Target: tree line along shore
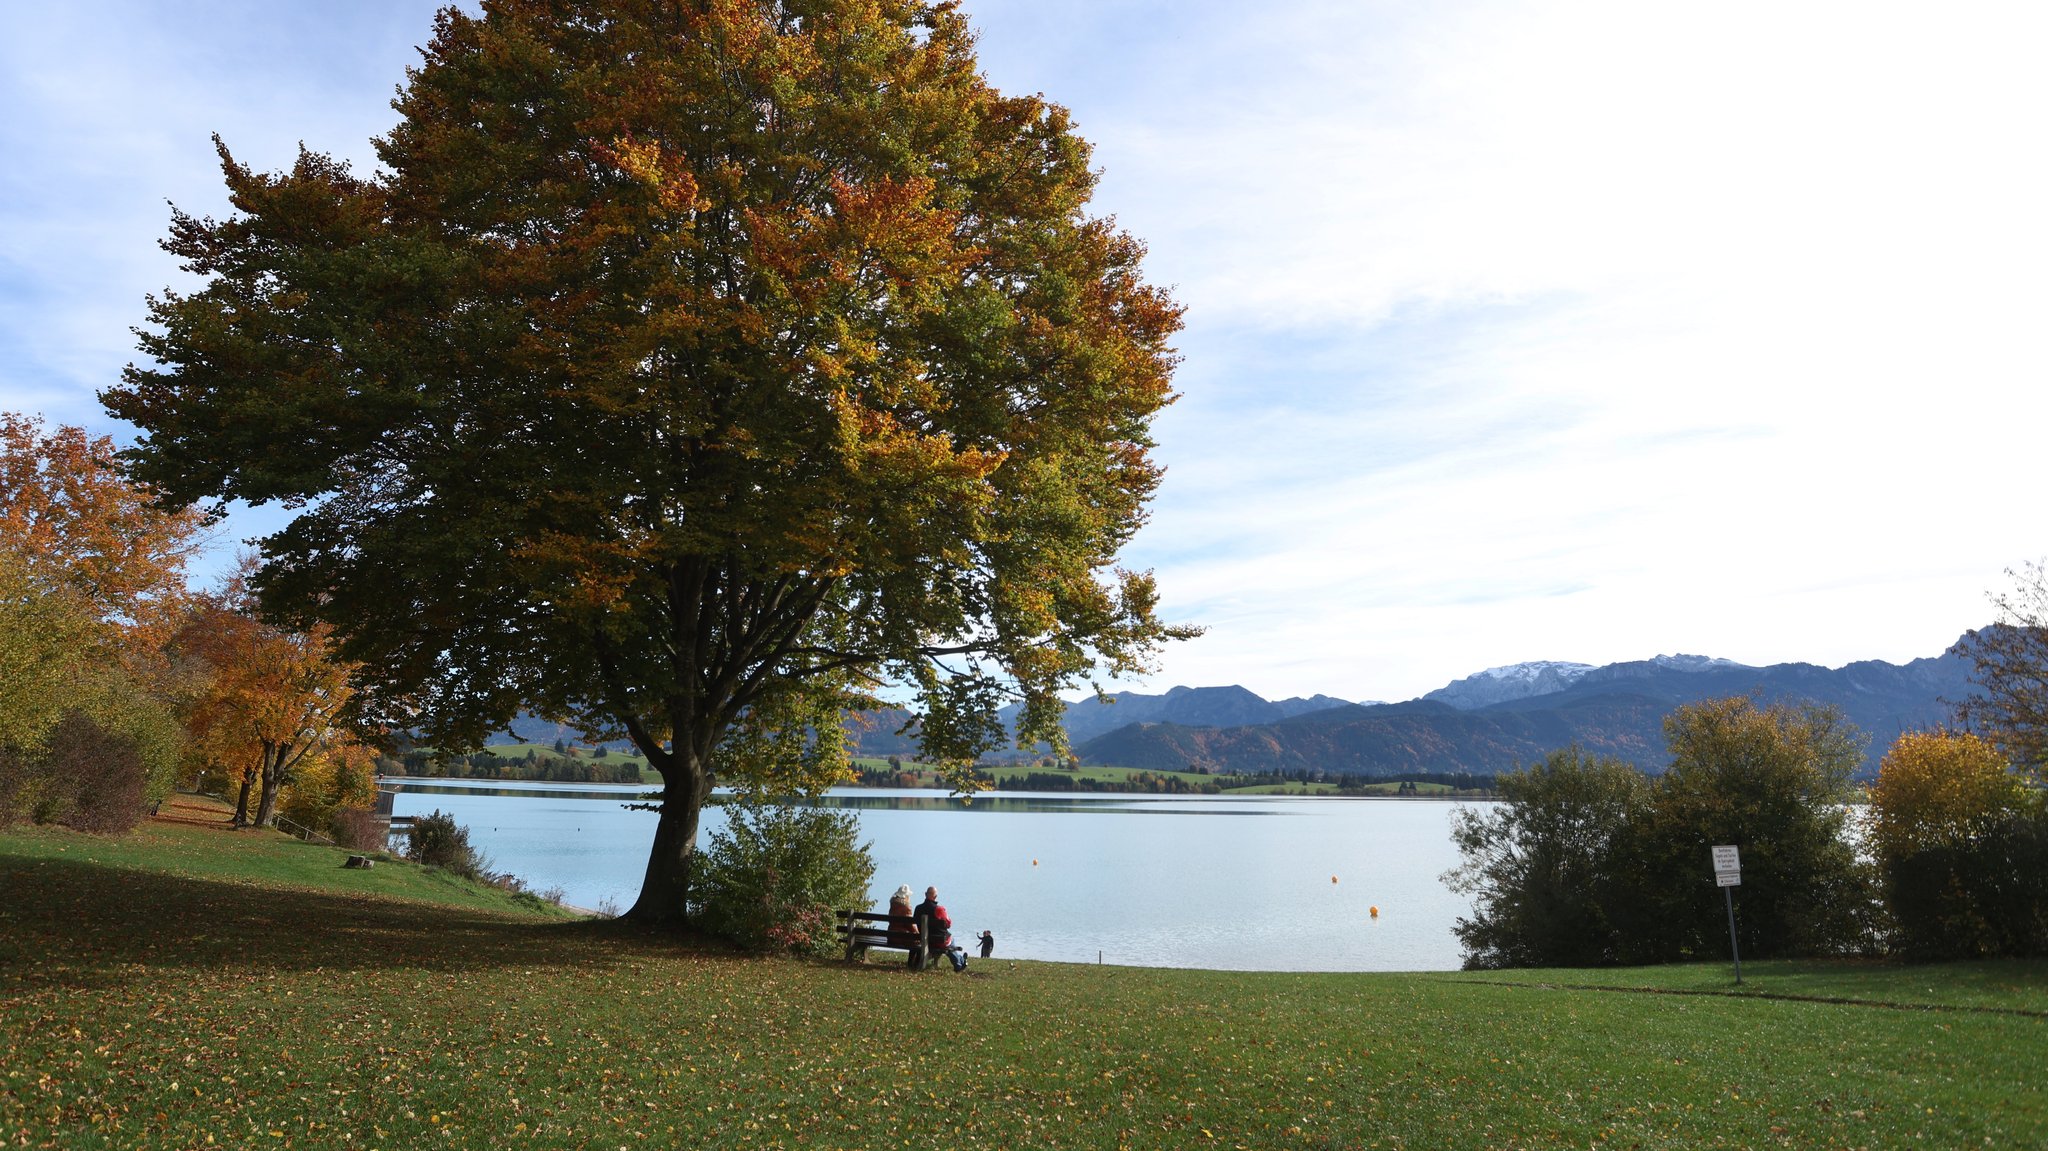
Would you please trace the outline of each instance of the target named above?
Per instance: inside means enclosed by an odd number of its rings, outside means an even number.
[[[1492,795],[1494,778],[1491,774],[1451,773],[1405,773],[1372,778],[1311,770],[1237,774],[1083,765],[1049,759],[1029,764],[977,764],[968,779],[989,790],[1212,795],[1288,794],[1354,797],[1382,796],[1452,798],[1480,798]],[[493,744],[476,753],[441,756],[428,749],[376,757],[374,766],[380,778],[457,779],[623,784],[650,782],[654,776],[643,757],[602,746],[584,746],[557,740],[551,744]],[[841,786],[955,791],[961,781],[938,765],[894,757],[855,757]]]

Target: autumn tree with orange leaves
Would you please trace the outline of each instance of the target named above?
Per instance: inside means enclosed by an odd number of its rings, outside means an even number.
[[[346,719],[355,692],[350,682],[351,666],[330,656],[327,626],[318,624],[305,632],[287,631],[258,620],[233,593],[207,598],[182,627],[175,642],[179,653],[203,665],[203,685],[188,704],[187,724],[196,755],[240,778],[234,826],[271,824],[281,794],[296,767],[311,754],[352,758],[356,738]],[[252,789],[258,794],[253,817],[249,807]]]
[[[48,585],[68,587],[84,598],[96,616],[118,626],[143,632],[141,647],[161,643],[186,599],[186,563],[203,545],[204,516],[196,507],[160,507],[152,490],[131,482],[121,467],[114,441],[66,424],[47,430],[40,419],[0,412],[0,538],[16,549],[33,574]]]
[[[906,0],[484,0],[479,16],[447,8],[402,92],[373,177],[307,151],[288,172],[262,174],[219,149],[234,213],[223,221],[176,214],[166,245],[202,283],[151,300],[144,363],[102,398],[145,433],[132,457],[138,475],[181,500],[283,501],[297,517],[263,542],[257,587],[269,615],[303,629],[324,622],[383,702],[445,749],[470,747],[523,706],[635,744],[664,779],[659,819],[635,919],[681,921],[701,809],[716,781],[767,791],[816,789],[846,776],[842,715],[888,683],[912,694],[926,756],[962,765],[1007,737],[997,709],[1020,698],[1023,742],[1059,741],[1060,689],[1145,667],[1160,643],[1192,632],[1160,622],[1151,576],[1115,567],[1159,480],[1149,423],[1169,400],[1179,307],[1141,275],[1142,244],[1086,210],[1097,176],[1065,110],[1037,96],[1003,96],[979,74],[969,22],[954,4]]]
[[[170,702],[173,689],[160,645],[184,598],[183,564],[199,543],[199,513],[158,509],[151,492],[129,482],[116,465],[112,441],[67,425],[48,431],[40,419],[0,412],[0,824],[23,818],[99,831],[122,830],[138,821],[146,805],[167,793],[180,754],[181,736]]]

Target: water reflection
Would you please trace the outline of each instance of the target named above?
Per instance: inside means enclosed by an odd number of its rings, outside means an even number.
[[[1189,797],[1091,793],[986,793],[969,803],[926,789],[848,789],[819,801],[855,815],[876,864],[871,905],[880,906],[898,883],[939,886],[964,936],[990,928],[1000,941],[998,956],[1168,966],[1278,970],[1435,970],[1457,968],[1461,955],[1451,927],[1471,906],[1446,888],[1439,876],[1459,862],[1449,817],[1466,803],[1287,796]],[[586,908],[628,907],[640,888],[656,823],[653,813],[626,807],[645,787],[512,781],[412,779],[387,780],[396,816],[417,816],[439,806],[467,828],[493,868],[519,875],[538,890],[560,887],[569,903]],[[699,842],[705,846],[726,827],[726,812],[715,804],[705,812]],[[1227,818],[1202,826],[1200,816],[1285,815],[1281,820]]]
[[[606,787],[552,784],[524,784],[520,781],[439,781],[424,783],[413,780],[400,781],[380,780],[379,790],[400,794],[480,796],[569,799],[617,799],[631,801],[646,793],[648,789],[638,786]]]
[[[1118,813],[1288,815],[1287,809],[1250,801],[1202,797],[1170,798],[1131,793],[982,793],[970,799],[919,793],[837,790],[817,799],[791,801],[799,805],[870,811],[927,811],[1013,813]]]

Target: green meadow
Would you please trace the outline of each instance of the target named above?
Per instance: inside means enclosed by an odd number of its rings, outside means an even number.
[[[976,770],[996,781],[999,787],[1021,787],[1030,775],[1057,775],[1081,781],[1127,788],[1137,776],[1179,781],[1192,789],[1212,784],[1222,785],[1220,795],[1339,795],[1337,784],[1324,782],[1229,786],[1233,777],[1195,772],[1084,764],[1073,771],[1036,765],[982,765]],[[1394,780],[1355,780],[1343,794],[1397,796],[1402,785]],[[932,767],[904,760],[900,772],[913,776],[920,785],[943,789],[947,787]],[[1413,786],[1418,796],[1444,798],[1460,794],[1452,787],[1439,783],[1424,782]],[[886,759],[860,758],[855,764],[870,771],[888,767]]]
[[[893,963],[755,957],[544,909],[404,863],[345,871],[341,852],[270,833],[220,831],[205,806],[186,799],[126,839],[33,829],[0,836],[0,1145],[57,1148],[676,1148],[1423,1148],[2008,1148],[2048,1143],[2048,963],[1919,966],[1747,963],[1739,987],[1727,965],[1608,970],[1369,974],[1236,973],[977,960],[968,974],[910,973]]]

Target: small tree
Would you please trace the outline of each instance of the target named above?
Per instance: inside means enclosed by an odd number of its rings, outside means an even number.
[[[1444,877],[1452,890],[1475,896],[1474,914],[1453,928],[1465,950],[1467,968],[1600,965],[1617,962],[1631,950],[1618,931],[1617,909],[1636,897],[1632,876],[1622,864],[1628,857],[1628,839],[1646,815],[1653,789],[1637,768],[1619,760],[1589,756],[1574,747],[1554,752],[1541,763],[1499,778],[1501,806],[1485,814],[1467,808],[1454,815],[1453,836],[1465,862]]]
[[[376,793],[371,754],[363,745],[349,741],[337,741],[310,754],[298,763],[281,803],[282,814],[307,827],[336,832],[342,812],[366,810],[375,803]]]
[[[1925,732],[1902,735],[1886,755],[1870,794],[1865,836],[1882,875],[1897,947],[1911,957],[1926,959],[2040,954],[2048,944],[2048,828],[2039,794],[2028,788],[1995,747],[1975,735]]]
[[[726,805],[727,825],[712,834],[691,893],[693,915],[703,928],[752,949],[824,953],[838,945],[832,927],[836,909],[866,907],[874,866],[868,845],[859,841],[859,825],[852,813],[805,806],[771,804],[744,797]]]
[[[194,743],[206,758],[242,775],[234,825],[267,826],[297,764],[316,750],[352,755],[353,734],[344,720],[354,697],[350,665],[330,657],[327,626],[317,624],[308,632],[293,632],[258,620],[238,581],[232,581],[224,593],[206,597],[179,632],[175,646],[204,671],[203,686],[188,700],[187,721]],[[255,813],[248,811],[252,788],[258,792]]]
[[[1871,875],[1858,862],[1845,834],[1851,773],[1861,760],[1862,736],[1829,706],[1760,705],[1744,696],[1681,705],[1664,722],[1673,762],[1658,784],[1650,820],[1644,831],[1642,864],[1649,897],[1633,905],[1638,914],[1626,930],[1632,943],[1644,949],[1633,958],[1664,961],[1726,952],[1727,919],[1709,868],[1711,845],[1739,845],[1743,864],[1738,926],[1743,955],[1759,957],[1857,952],[1872,946],[1876,895]]]
[[[5,541],[0,539],[0,746],[36,747],[61,714],[97,640],[98,627],[82,597],[67,589],[50,587],[35,576],[23,555]]]
[[[125,831],[138,822],[147,806],[168,794],[181,754],[182,734],[167,704],[110,645],[114,633],[83,594],[68,585],[50,586],[12,547],[0,542],[0,827],[19,819],[62,823],[92,831]]]
[[[66,425],[47,431],[39,419],[0,412],[0,825],[17,818],[56,820],[99,831],[127,829],[169,789],[182,738],[167,703],[179,687],[160,647],[166,625],[185,598],[183,565],[199,542],[200,513],[159,509],[152,491],[130,482],[115,466],[113,442]]]

